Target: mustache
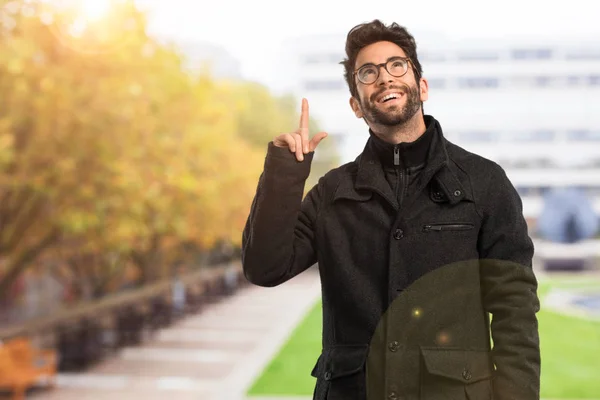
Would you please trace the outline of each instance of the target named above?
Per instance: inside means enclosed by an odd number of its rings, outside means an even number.
[[[391,90],[399,90],[405,93],[405,94],[409,94],[412,93],[411,89],[408,85],[404,84],[400,84],[402,85],[393,85],[386,87],[379,91],[373,94],[370,98],[370,102],[375,102],[376,98],[386,91]]]

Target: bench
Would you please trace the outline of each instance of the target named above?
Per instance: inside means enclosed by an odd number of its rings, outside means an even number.
[[[44,379],[48,380],[50,388],[54,386],[55,382],[57,366],[57,358],[56,353],[52,350],[39,350],[33,347],[30,341],[24,338],[19,338],[11,340],[0,346],[0,389],[12,391],[13,395],[12,400],[21,400],[25,399],[25,393],[27,389],[34,386]]]

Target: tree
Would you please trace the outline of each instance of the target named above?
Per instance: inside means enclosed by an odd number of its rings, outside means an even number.
[[[5,293],[13,281],[40,256],[55,257],[69,266],[68,280],[84,282],[99,297],[125,279],[123,265],[135,264],[141,283],[170,276],[173,261],[186,258],[178,253],[185,248],[207,250],[220,241],[238,245],[263,164],[266,145],[276,134],[297,125],[299,114],[291,97],[274,97],[264,87],[251,83],[218,83],[205,74],[193,75],[184,68],[184,58],[170,45],[160,44],[146,34],[146,20],[131,2],[117,2],[104,21],[82,24],[75,10],[54,8],[49,2],[0,0],[0,200],[0,257],[6,267],[0,273],[0,293]]]
[[[0,55],[9,62],[0,67],[0,94],[7,105],[0,110],[2,155],[0,214],[3,221],[0,254],[9,260],[5,275],[0,282],[0,293],[41,253],[57,242],[61,234],[67,239],[84,238],[80,251],[86,254],[128,248],[129,243],[121,240],[131,217],[131,200],[144,189],[123,182],[124,170],[137,171],[134,163],[140,147],[134,140],[151,142],[159,132],[163,137],[169,133],[165,116],[155,111],[187,84],[187,77],[182,73],[177,56],[168,49],[161,48],[146,36],[143,16],[128,2],[113,10],[110,21],[121,29],[91,26],[80,36],[64,36],[65,28],[72,20],[71,10],[55,11],[49,19],[43,4],[10,2],[2,9],[4,20],[7,14],[16,21],[1,33]],[[156,87],[162,85],[161,92],[144,93],[144,85]],[[114,32],[109,35],[96,32]]]

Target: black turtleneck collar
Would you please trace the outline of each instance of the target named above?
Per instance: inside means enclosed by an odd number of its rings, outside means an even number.
[[[384,141],[378,137],[369,129],[370,138],[369,141],[369,147],[376,155],[380,160],[383,167],[408,168],[420,166],[426,162],[429,149],[435,129],[435,121],[430,115],[425,115],[424,119],[426,126],[426,131],[418,139],[413,142],[407,142],[394,145]]]

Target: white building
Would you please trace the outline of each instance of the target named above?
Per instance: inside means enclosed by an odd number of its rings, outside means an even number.
[[[526,216],[533,218],[540,212],[541,203],[539,195],[546,188],[565,185],[583,186],[594,200],[596,210],[600,213],[600,95],[600,43],[585,39],[543,38],[532,39],[508,38],[489,40],[455,40],[441,35],[415,32],[424,77],[429,81],[430,99],[424,104],[425,112],[439,120],[446,136],[452,141],[468,150],[498,162],[505,168],[509,177],[522,195]],[[293,91],[298,98],[305,97],[309,100],[311,117],[318,119],[322,128],[338,141],[343,163],[353,160],[362,151],[368,136],[367,125],[352,114],[348,101],[350,95],[343,77],[343,67],[345,35],[305,37],[286,43],[281,59],[285,60],[288,80],[286,89]]]
[[[240,61],[234,57],[227,51],[223,48],[219,46],[204,42],[198,42],[177,40],[176,44],[177,48],[184,54],[187,67],[192,71],[196,72],[208,70],[213,77],[217,79],[241,79],[242,77]]]

